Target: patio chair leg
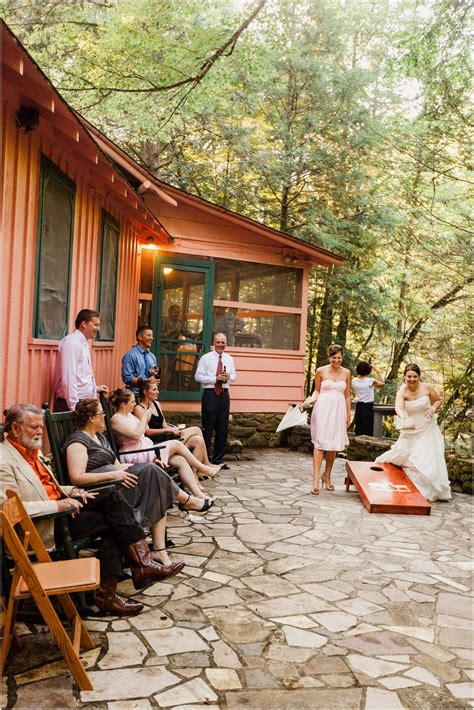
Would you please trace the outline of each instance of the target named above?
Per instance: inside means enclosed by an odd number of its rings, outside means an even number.
[[[73,623],[76,618],[80,619],[81,637],[80,646],[87,649],[92,649],[96,647],[85,625],[80,616],[80,615],[73,602],[69,594],[55,596],[64,611],[72,627]]]
[[[18,601],[11,596],[7,606],[3,628],[2,655],[2,664],[1,662],[2,676],[4,673],[5,666],[12,642],[16,637],[14,631],[14,627],[18,605]]]

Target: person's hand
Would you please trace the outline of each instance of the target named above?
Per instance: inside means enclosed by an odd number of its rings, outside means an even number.
[[[349,429],[351,424],[351,415],[348,415],[346,418],[346,429]]]
[[[151,418],[153,413],[151,409],[146,409],[142,417],[145,422],[148,423]]]
[[[304,407],[303,403],[301,403],[297,405],[300,411],[300,412],[304,412],[305,407]]]
[[[216,381],[221,382],[226,382],[229,376],[229,375],[226,371],[224,374],[224,372],[216,376]]]
[[[436,413],[435,410],[431,405],[426,411],[424,415],[424,416],[427,420],[431,420],[435,414]]]
[[[57,501],[57,509],[59,512],[73,508],[74,510],[72,514],[74,518],[80,511],[83,506],[79,500],[72,498],[65,498]]]
[[[89,501],[95,499],[99,493],[98,491],[88,491],[79,488],[75,488],[71,493],[71,498],[76,499],[80,499],[84,505]]]
[[[138,476],[132,473],[127,470],[123,470],[113,472],[113,480],[121,481],[121,484],[125,487],[130,489],[134,488],[137,484],[138,480]]]
[[[107,385],[101,385],[96,387],[96,391],[99,392],[108,393],[109,391],[109,389]]]

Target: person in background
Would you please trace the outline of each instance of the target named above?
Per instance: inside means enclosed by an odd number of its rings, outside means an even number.
[[[326,467],[322,481],[328,491],[333,491],[334,487],[330,479],[333,466],[337,451],[343,450],[348,444],[347,430],[351,421],[350,378],[350,371],[342,366],[343,356],[343,348],[339,345],[333,344],[328,347],[327,353],[329,361],[329,365],[319,367],[316,372],[314,393],[299,406],[301,410],[314,404],[311,420],[311,438],[314,446],[313,459],[313,477],[311,493],[315,495],[319,494],[320,470],[323,458],[326,457]]]
[[[98,392],[108,392],[108,387],[104,385],[97,386],[93,372],[90,349],[87,341],[94,339],[100,328],[100,314],[96,311],[89,309],[82,309],[77,315],[75,322],[75,331],[64,338],[60,342],[53,383],[55,398],[54,410],[58,412],[73,410],[79,400],[88,397],[96,397]]]
[[[227,345],[225,333],[216,333],[213,340],[213,350],[201,357],[195,375],[195,380],[200,383],[203,390],[202,401],[202,421],[204,438],[209,458],[215,464],[222,464],[223,469],[230,468],[223,461],[227,445],[230,405],[229,387],[236,379],[236,372],[233,358],[229,354],[224,352]],[[215,432],[213,456],[210,454],[212,436]]]
[[[129,350],[125,354],[122,359],[121,373],[123,382],[134,394],[138,394],[141,383],[153,380],[158,374],[158,367],[156,357],[154,353],[150,351],[153,340],[153,331],[148,325],[143,325],[138,328],[136,332],[137,343]]]
[[[352,379],[352,387],[356,396],[355,421],[355,432],[356,436],[362,435],[373,436],[374,420],[374,413],[373,409],[374,397],[374,388],[384,387],[385,382],[384,377],[380,371],[376,366],[365,361],[360,361],[356,367],[357,376]],[[369,377],[373,369],[378,378]]]

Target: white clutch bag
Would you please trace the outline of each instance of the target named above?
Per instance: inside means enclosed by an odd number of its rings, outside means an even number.
[[[416,428],[414,420],[410,417],[405,418],[401,418],[395,415],[394,420],[395,427],[400,430],[413,430]]]
[[[277,428],[275,432],[279,432],[291,427],[296,426],[302,426],[307,425],[308,421],[308,417],[306,413],[300,411],[299,407],[295,404],[291,404],[288,409]]]

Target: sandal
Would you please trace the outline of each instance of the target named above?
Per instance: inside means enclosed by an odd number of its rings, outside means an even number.
[[[191,494],[188,494],[187,500],[183,503],[178,503],[178,509],[182,511],[190,510],[197,513],[201,512],[205,512],[211,508],[214,504],[214,500],[210,499],[204,499],[202,507],[199,510],[186,508],[188,502],[191,497]]]
[[[321,481],[323,487],[325,486],[328,491],[334,491],[335,489],[334,485],[326,480],[324,476],[323,478],[322,476]]]

